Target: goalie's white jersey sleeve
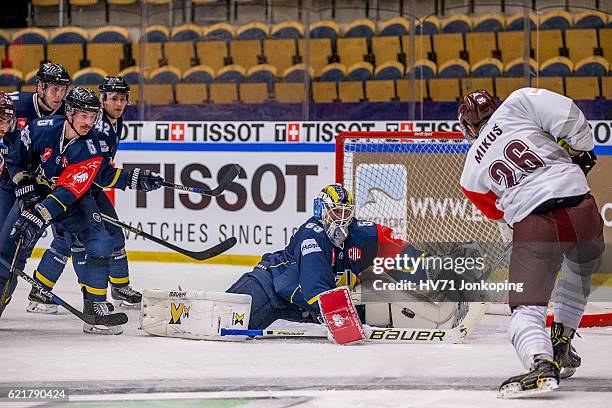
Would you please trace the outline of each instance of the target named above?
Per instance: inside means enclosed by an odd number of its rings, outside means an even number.
[[[579,166],[573,164],[567,152],[556,143],[563,137],[573,149],[584,151],[592,150],[594,146],[593,136],[585,116],[571,99],[547,90],[532,88],[523,88],[513,92],[493,114],[468,152],[461,179],[461,186],[467,197],[489,218],[513,225],[527,216],[540,204],[550,199],[586,194],[589,190],[585,176]]]

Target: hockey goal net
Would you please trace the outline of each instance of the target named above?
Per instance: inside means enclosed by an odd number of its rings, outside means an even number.
[[[489,221],[463,194],[459,183],[466,155],[470,146],[460,132],[341,132],[336,139],[336,181],[343,184],[354,196],[357,218],[371,221],[391,227],[403,240],[425,246],[438,242],[472,242],[487,243],[489,261],[495,268],[489,279],[491,281],[502,281],[508,278],[509,246],[512,236],[497,223]],[[608,309],[590,305],[582,324],[590,326],[612,325],[612,312]],[[422,250],[431,250],[424,246]]]

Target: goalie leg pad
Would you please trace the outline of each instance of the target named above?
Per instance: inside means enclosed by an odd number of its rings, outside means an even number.
[[[319,295],[318,301],[323,318],[330,332],[332,338],[335,343],[343,345],[363,341],[366,337],[365,333],[357,312],[351,298],[349,290],[345,285],[325,292]]]
[[[223,337],[219,336],[220,328],[241,329],[248,329],[251,301],[250,295],[217,292],[199,291],[157,290],[145,289],[143,293],[141,313],[141,327],[146,333],[158,336],[211,340],[238,341],[247,338],[240,336],[231,336]]]

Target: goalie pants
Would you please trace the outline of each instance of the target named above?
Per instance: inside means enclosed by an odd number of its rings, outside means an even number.
[[[256,267],[253,271],[245,274],[226,291],[229,293],[246,294],[252,297],[249,324],[249,329],[264,329],[276,320],[280,319],[303,322],[314,322],[309,313],[303,311],[294,305],[279,296],[275,290],[270,272]]]
[[[109,261],[112,251],[112,243],[109,233],[104,229],[95,200],[89,195],[85,195],[78,202],[71,206],[63,216],[59,217],[55,224],[60,223],[62,228],[75,235],[84,246],[86,254],[86,271],[81,284],[85,299],[98,301],[105,300],[108,281],[108,269]],[[18,203],[14,203],[0,232],[0,257],[10,266],[16,250],[16,244],[10,233],[12,228],[20,214]],[[27,259],[31,256],[33,246],[24,249],[21,256],[16,265],[19,269],[23,270]],[[0,287],[5,282],[8,276],[9,268],[4,264],[0,264]],[[38,274],[33,277],[44,286],[50,289],[54,284]]]
[[[80,283],[84,283],[87,266],[86,261],[86,251],[82,243],[74,239],[71,233],[60,225],[52,228],[54,237],[50,249],[46,250],[37,268],[37,275],[45,278],[50,283],[55,284],[63,272],[67,260],[72,254],[72,262]],[[129,275],[125,247],[125,237],[121,228],[108,223],[103,223],[104,227],[111,237],[113,245],[113,251],[110,262],[109,277],[111,284],[118,286],[125,286],[129,284]],[[92,194],[100,212],[113,218],[117,218],[116,212],[107,195],[101,189],[96,189]]]

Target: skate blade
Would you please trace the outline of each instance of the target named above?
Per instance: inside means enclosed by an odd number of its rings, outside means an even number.
[[[107,335],[119,335],[123,333],[123,330],[121,326],[115,326],[109,327],[103,326],[99,326],[84,324],[83,328],[83,332],[88,334]]]
[[[29,305],[27,306],[26,311],[30,313],[47,314],[58,314],[58,306],[54,304],[52,305],[48,305],[36,302],[34,302],[30,301]]]
[[[122,300],[113,300],[112,302],[116,309],[117,308],[132,310],[140,310],[141,308],[141,303],[130,303],[126,301]]]
[[[539,379],[537,383],[537,388],[532,389],[528,390],[522,390],[519,383],[512,383],[508,384],[501,388],[499,392],[497,397],[503,399],[513,399],[529,397],[536,395],[545,393],[553,391],[559,387],[557,380],[553,378]]]

